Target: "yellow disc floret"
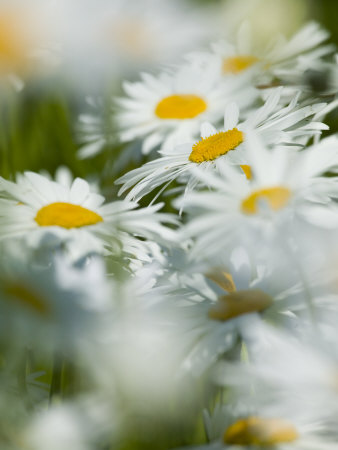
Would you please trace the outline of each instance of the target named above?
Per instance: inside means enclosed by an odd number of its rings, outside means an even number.
[[[225,432],[223,436],[224,443],[229,445],[269,447],[280,444],[293,442],[299,438],[299,435],[295,427],[290,423],[281,419],[256,417],[252,416],[244,419],[240,419],[229,427]]]
[[[257,57],[249,55],[243,55],[241,56],[237,56],[231,57],[224,59],[223,64],[223,73],[230,73],[235,74],[240,73],[259,61]]]
[[[255,191],[242,201],[241,208],[242,212],[249,214],[256,214],[258,211],[259,201],[265,201],[272,210],[276,211],[285,207],[291,197],[291,193],[289,189],[285,187],[279,186],[274,186],[276,187],[266,188]]]
[[[225,321],[229,320],[244,314],[262,311],[271,305],[273,301],[272,297],[260,290],[253,289],[251,290],[243,290],[231,292],[227,295],[220,297],[214,306],[210,309],[208,314],[210,319]]]
[[[232,128],[234,129],[217,133],[206,138],[203,138],[199,141],[193,145],[189,160],[196,163],[213,160],[227,153],[231,150],[233,150],[244,141],[243,133],[236,128]]]
[[[207,109],[207,104],[204,99],[196,95],[191,94],[187,95],[182,94],[180,95],[176,95],[168,96],[161,100],[157,105],[155,111],[156,116],[162,119],[191,119],[197,116],[203,112]]]
[[[56,202],[42,207],[38,212],[35,219],[39,226],[58,226],[69,229],[92,225],[96,224],[103,221],[102,217],[96,213],[79,205],[72,204],[64,202]]]

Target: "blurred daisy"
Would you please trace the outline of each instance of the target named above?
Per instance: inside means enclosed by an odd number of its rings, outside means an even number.
[[[338,196],[337,179],[322,176],[325,172],[337,170],[338,158],[337,136],[331,136],[301,152],[296,152],[278,147],[273,150],[267,150],[252,133],[247,140],[248,160],[253,179],[247,180],[234,167],[223,162],[219,164],[219,174],[206,173],[196,169],[196,176],[215,190],[208,192],[190,193],[178,200],[175,204],[189,213],[189,220],[182,230],[182,237],[195,239],[195,247],[192,252],[192,257],[207,256],[229,250],[233,246],[241,244],[246,248],[254,248],[258,245],[278,239],[282,243],[281,236],[288,238],[291,228],[302,222],[313,224],[320,227],[337,227],[338,211],[332,199]],[[264,248],[263,244],[258,248]]]
[[[280,71],[286,72],[289,70],[293,71],[300,61],[306,62],[309,67],[313,62],[334,51],[334,45],[320,45],[329,37],[329,33],[313,21],[305,25],[293,36],[287,41],[284,36],[278,35],[274,42],[270,42],[265,48],[260,48],[253,46],[254,39],[249,22],[244,22],[239,29],[237,35],[237,39],[235,43],[224,40],[212,45],[212,53],[208,54],[199,54],[191,55],[190,60],[199,61],[203,65],[210,64],[210,61],[217,60],[218,72],[229,78],[237,77],[246,74],[250,76],[254,83],[258,85],[263,85],[269,83],[280,75]]]
[[[207,120],[216,123],[220,120],[224,112],[224,104],[234,101],[244,108],[251,104],[257,96],[256,90],[245,83],[234,80],[233,82],[223,83],[217,74],[213,65],[203,69],[194,64],[187,64],[172,73],[162,72],[158,77],[145,73],[141,74],[142,81],[133,83],[127,82],[123,85],[128,97],[116,100],[121,109],[117,116],[117,120],[120,131],[120,138],[122,142],[127,142],[137,139],[143,139],[142,152],[148,153],[157,147],[167,150],[183,142],[188,142],[197,137],[201,123]]]
[[[310,65],[306,60],[304,62],[301,58],[299,62],[293,69],[283,70],[279,70],[279,76],[283,79],[283,83],[289,86],[296,86],[303,91],[303,96],[322,98],[332,96],[337,99],[338,86],[337,82],[338,78],[338,56],[336,53],[333,59],[313,61]]]
[[[337,382],[338,366],[337,342],[338,337],[336,327],[337,309],[328,311],[318,307],[315,327],[305,322],[301,323],[296,333],[290,334],[266,325],[264,332],[265,338],[258,353],[250,360],[250,364],[234,363],[223,363],[219,365],[213,377],[217,384],[231,388],[234,393],[249,394],[251,388],[245,381],[250,378],[258,397],[265,397],[267,401],[278,403],[283,399],[285,392],[289,392],[289,398],[295,398],[295,403],[293,409],[314,418],[321,412],[322,417],[328,420],[335,420],[337,409],[338,386]],[[266,393],[267,389],[271,393],[268,401]],[[332,303],[337,302],[337,296]]]
[[[281,275],[280,267],[259,267],[250,263],[247,252],[241,252],[237,249],[232,255],[231,259],[226,265],[215,267],[210,266],[205,276],[197,273],[188,275],[183,279],[180,273],[180,283],[175,282],[174,274],[169,272],[169,276],[166,285],[169,292],[172,282],[172,294],[169,305],[163,305],[166,318],[174,317],[173,331],[176,337],[181,342],[183,362],[179,371],[199,376],[221,358],[226,359],[230,351],[238,350],[238,344],[244,341],[250,350],[255,351],[260,346],[262,321],[265,315],[277,325],[283,328],[289,328],[293,326],[293,322],[285,312],[307,309],[304,293],[304,287],[300,285],[291,267]]]
[[[105,247],[115,252],[124,245],[124,235],[128,236],[128,246],[131,239],[143,238],[148,239],[155,239],[163,243],[174,239],[175,233],[160,222],[175,223],[175,219],[167,214],[157,213],[161,206],[135,210],[138,205],[132,202],[120,201],[104,204],[104,197],[91,191],[90,187],[84,179],[76,178],[69,186],[52,181],[41,175],[31,172],[25,172],[18,182],[14,183],[1,178],[0,183],[3,190],[3,197],[0,201],[2,208],[0,215],[0,239],[6,239],[11,237],[42,238],[47,235],[51,235],[59,241],[73,240],[77,242],[87,243],[83,252],[98,251]]]
[[[11,344],[6,351],[31,346],[44,352],[60,351],[64,354],[69,354],[75,351],[85,350],[81,355],[86,357],[90,354],[82,347],[92,345],[91,341],[102,325],[106,313],[109,309],[110,301],[110,289],[107,283],[104,265],[99,258],[92,259],[90,263],[81,267],[69,264],[61,255],[57,255],[49,266],[42,266],[34,262],[30,257],[12,253],[6,251],[6,256],[1,265],[1,286],[0,290],[1,326],[0,336],[3,343],[11,339]],[[23,354],[19,352],[17,357],[19,361]]]
[[[50,19],[52,8],[40,0],[31,0],[27,1],[19,0],[4,0],[0,6],[0,76],[8,80],[18,89],[23,88],[24,80],[29,77],[40,74],[46,68],[55,64],[57,59],[54,39]]]
[[[113,111],[106,111],[106,107],[102,99],[87,97],[86,102],[90,109],[89,112],[83,113],[78,117],[77,132],[80,143],[79,158],[86,158],[94,156],[102,151],[105,147],[119,144],[114,132],[114,126],[115,128]],[[114,166],[115,168],[116,161],[114,161]]]
[[[74,450],[92,450],[113,436],[117,431],[117,424],[121,421],[117,411],[112,411],[112,407],[108,405],[105,399],[98,395],[83,395],[73,400],[69,400],[56,404],[52,405],[47,409],[42,409],[30,415],[25,427],[21,428],[19,435],[27,450],[43,450],[48,447],[51,450],[58,450],[62,448],[71,448]]]
[[[164,188],[177,179],[185,184],[185,192],[192,190],[200,183],[194,172],[197,164],[204,173],[219,171],[219,164],[223,162],[240,166],[247,177],[252,177],[246,153],[246,130],[255,130],[265,144],[289,144],[295,146],[304,144],[314,135],[318,135],[328,127],[316,119],[325,114],[325,104],[317,104],[303,107],[297,106],[298,93],[287,107],[278,107],[283,89],[276,89],[268,98],[265,104],[254,112],[243,122],[239,122],[240,113],[237,104],[231,103],[226,108],[224,116],[224,126],[223,130],[218,130],[208,122],[201,124],[201,141],[178,145],[172,149],[159,151],[164,156],[126,174],[117,180],[116,184],[124,184],[118,193],[121,194],[136,184],[134,188],[127,194],[127,199],[133,199],[137,201],[157,187],[164,184]]]
[[[209,444],[187,447],[191,449],[206,450],[219,450],[226,449],[230,450],[272,448],[278,450],[313,450],[319,448],[325,450],[334,450],[336,443],[334,427],[317,420],[312,420],[295,412],[292,408],[293,402],[288,402],[288,396],[284,396],[283,402],[266,405],[251,406],[246,398],[243,405],[236,404],[231,406],[217,406],[212,416],[204,410],[204,418],[207,436],[209,440]]]
[[[100,0],[94,3],[90,0],[73,0],[72,2],[60,0],[58,3],[60,40],[63,44],[66,68],[74,78],[77,84],[84,84],[88,90],[102,88],[102,81],[111,81],[111,77],[117,81],[122,77],[132,75],[136,72],[154,67],[160,64],[169,64],[176,63],[183,53],[210,40],[211,36],[216,36],[217,16],[210,7],[197,7],[191,8],[188,2],[180,0],[144,0],[142,4],[134,0],[129,0],[128,4],[122,0]]]

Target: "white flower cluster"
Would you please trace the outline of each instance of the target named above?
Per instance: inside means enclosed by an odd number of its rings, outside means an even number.
[[[328,33],[315,23],[308,23],[289,40],[280,37],[265,48],[254,48],[249,24],[243,23],[234,42],[223,40],[212,44],[210,49],[186,54],[180,65],[170,66],[157,73],[141,73],[141,81],[123,82],[124,94],[113,100],[112,120],[127,161],[132,150],[148,162],[116,178],[123,200],[112,200],[109,192],[103,197],[95,184],[73,177],[67,168],[58,169],[55,178],[28,170],[11,181],[0,176],[0,435],[0,450],[109,450],[113,448],[174,448],[190,442],[189,448],[217,450],[332,450],[338,448],[338,202],[338,135],[327,133],[326,116],[338,106],[335,83],[318,93],[308,81],[309,71],[328,66],[334,73],[333,46],[326,44]],[[108,142],[101,131],[105,126],[97,116],[80,116],[83,141],[80,157],[97,155]],[[155,437],[165,422],[169,436],[186,425],[191,437],[149,443],[149,437],[135,436],[141,430]],[[143,58],[141,44],[116,21],[112,31],[126,38],[118,40]],[[104,23],[102,1],[98,8],[86,0],[87,21],[93,13],[95,25]],[[206,439],[195,439],[193,427],[203,419]],[[111,2],[119,14],[126,13],[126,2]],[[127,28],[134,29],[139,9],[135,9]],[[75,29],[74,47],[83,36],[83,30]],[[100,111],[100,99],[90,102]],[[147,44],[157,44],[141,33]],[[88,54],[96,53],[91,43]],[[67,8],[77,8],[77,1]]]

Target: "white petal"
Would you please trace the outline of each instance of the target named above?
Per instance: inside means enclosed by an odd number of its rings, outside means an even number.
[[[84,180],[77,177],[74,181],[70,190],[70,201],[73,202],[81,204],[86,198],[89,194],[90,191],[88,183]]]
[[[218,133],[217,132],[216,128],[212,126],[209,122],[204,122],[201,126],[201,136],[202,138],[206,138],[216,133]]]
[[[252,44],[251,46],[252,40],[252,32],[250,24],[248,20],[245,20],[241,25],[238,31],[237,36],[237,49],[238,53],[244,55],[251,54],[252,50]]]
[[[238,123],[239,113],[239,109],[236,103],[234,102],[233,102],[226,106],[224,117],[224,130],[227,131],[232,129],[236,127]]]

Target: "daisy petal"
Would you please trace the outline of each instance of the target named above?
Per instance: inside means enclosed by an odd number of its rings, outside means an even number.
[[[210,124],[211,123],[205,122],[201,125],[201,136],[202,138],[206,138],[216,133],[217,133],[217,129]]]
[[[239,113],[239,109],[236,103],[232,102],[233,103],[228,104],[225,110],[224,119],[224,130],[227,131],[232,129],[236,127],[238,123]]]

